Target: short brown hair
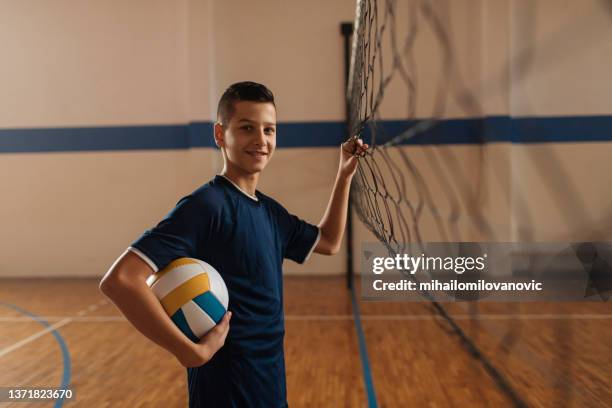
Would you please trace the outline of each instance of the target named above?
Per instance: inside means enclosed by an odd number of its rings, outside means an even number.
[[[267,103],[272,103],[275,107],[274,96],[272,92],[265,86],[255,82],[245,81],[232,84],[225,91],[219,100],[217,112],[217,118],[221,123],[221,124],[226,126],[234,112],[234,103],[241,101],[249,101]]]

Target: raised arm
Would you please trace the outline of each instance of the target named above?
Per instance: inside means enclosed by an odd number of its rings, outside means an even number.
[[[328,255],[336,254],[340,248],[346,224],[348,204],[351,180],[357,170],[358,158],[364,155],[369,146],[363,143],[361,139],[355,139],[353,138],[341,145],[339,168],[326,211],[318,225],[321,234],[320,239],[314,251],[317,253]]]

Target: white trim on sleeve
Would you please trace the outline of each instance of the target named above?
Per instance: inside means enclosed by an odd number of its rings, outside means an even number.
[[[305,258],[302,262],[303,263],[307,261],[313,252],[317,245],[321,237],[321,231],[319,227],[317,227],[318,232],[317,237],[313,245]]]
[[[154,273],[158,272],[158,268],[152,260],[147,256],[139,250],[138,249],[131,246],[127,248],[129,249],[128,250],[134,253],[138,256],[144,261],[153,269]]]

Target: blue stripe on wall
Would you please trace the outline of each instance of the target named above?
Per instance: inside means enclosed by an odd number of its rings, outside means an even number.
[[[184,125],[118,126],[63,128],[0,129],[0,153],[79,151],[94,151],[184,149],[195,147],[214,147],[213,126],[211,122],[194,122]],[[489,142],[533,143],[612,141],[612,116],[535,117],[515,118],[507,116],[492,116],[484,118],[450,119],[441,121],[431,128],[402,143],[408,145],[467,144],[479,144]],[[344,122],[325,122],[301,122],[279,123],[277,142],[279,148],[306,147],[327,147],[336,146],[346,137]],[[418,121],[382,121],[379,133],[379,143],[415,125]],[[364,139],[369,140],[368,128],[364,132]]]
[[[28,152],[86,151],[152,149],[185,149],[189,147],[190,140],[186,125],[160,125],[158,126],[134,126],[94,127],[34,129],[6,129],[0,130],[0,151],[5,153]]]
[[[279,123],[277,127],[277,143],[278,147],[326,147],[337,146],[345,140],[346,126],[344,122],[293,122],[289,123]]]

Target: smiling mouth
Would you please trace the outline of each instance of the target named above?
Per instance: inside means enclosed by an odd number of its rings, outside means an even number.
[[[246,153],[252,156],[257,157],[264,157],[268,155],[266,152],[252,151],[247,151]]]

